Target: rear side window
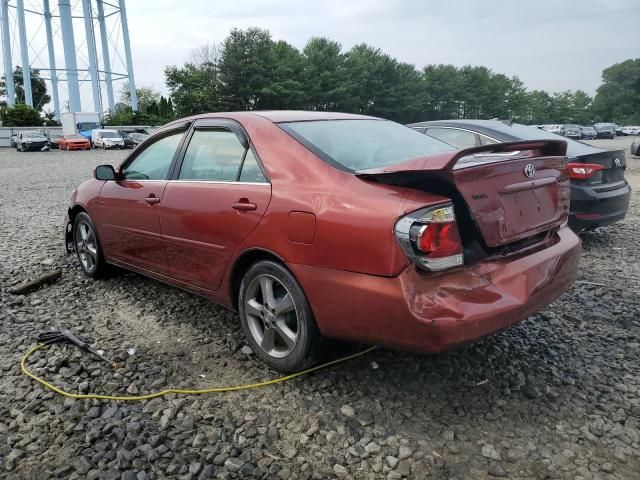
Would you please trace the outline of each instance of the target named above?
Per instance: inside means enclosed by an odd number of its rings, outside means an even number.
[[[164,137],[151,144],[138,155],[124,168],[123,173],[125,179],[138,180],[161,180],[166,179],[168,171],[178,146],[184,133],[180,131]]]
[[[428,128],[426,134],[460,149],[473,147],[479,144],[475,133],[454,128],[439,128]]]
[[[251,149],[246,149],[234,133],[228,130],[220,129],[202,129],[195,130],[187,148],[178,178],[182,180],[216,181],[221,182],[234,182],[238,180],[242,182],[261,183],[266,183],[267,181],[257,160]]]
[[[240,182],[265,183],[266,179],[251,149],[249,149],[246,154],[245,159],[242,166],[242,171],[240,177]]]
[[[356,120],[332,120],[289,122],[278,124],[282,128],[319,157],[339,168],[354,171],[386,166],[444,151],[455,150],[452,146],[427,135],[422,134],[411,128],[390,121],[373,119],[358,119]]]
[[[234,133],[227,130],[195,130],[186,151],[178,179],[187,180],[230,181],[236,181],[245,152],[244,148]]]

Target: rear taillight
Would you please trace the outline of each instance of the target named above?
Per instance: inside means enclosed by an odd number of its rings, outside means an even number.
[[[567,163],[567,172],[570,179],[583,180],[589,179],[592,175],[598,171],[605,169],[603,165],[596,164],[580,163]]]
[[[462,265],[464,263],[462,246],[452,203],[439,206],[426,208],[408,214],[397,221],[395,228],[395,234],[402,248],[409,258],[420,267],[432,271],[439,271]]]

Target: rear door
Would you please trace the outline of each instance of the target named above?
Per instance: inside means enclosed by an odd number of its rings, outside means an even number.
[[[267,209],[271,196],[271,187],[261,166],[256,152],[244,131],[237,123],[222,119],[217,120],[203,119],[195,123],[189,138],[182,158],[164,192],[161,211],[162,236],[166,254],[169,274],[172,278],[196,288],[210,291],[219,288],[222,276],[233,252],[257,225]]]
[[[98,211],[100,238],[107,255],[116,260],[156,273],[165,275],[167,270],[160,230],[160,208],[165,188],[185,131],[182,128],[166,132],[124,162],[119,171],[120,178],[116,181],[106,181],[100,192]]]

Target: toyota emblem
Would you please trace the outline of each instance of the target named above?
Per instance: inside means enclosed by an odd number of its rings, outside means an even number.
[[[621,159],[616,157],[615,159],[614,157],[614,162],[616,167],[622,167],[623,165],[623,163]]]
[[[524,168],[524,175],[528,178],[533,178],[535,174],[535,167],[533,164],[529,163]]]

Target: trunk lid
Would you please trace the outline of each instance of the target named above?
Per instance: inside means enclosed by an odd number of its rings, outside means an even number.
[[[468,214],[488,247],[500,247],[558,227],[566,222],[569,211],[570,191],[569,180],[566,174],[566,141],[542,140],[502,143],[477,147],[420,158],[383,168],[358,171],[356,175],[363,179],[414,188],[448,196],[454,201],[457,216]]]
[[[624,175],[626,167],[625,153],[621,150],[610,151],[606,150],[601,150],[591,153],[587,153],[570,157],[569,161],[573,163],[581,163],[602,165],[605,168],[596,172],[589,178],[585,180],[573,180],[580,184],[590,186],[599,191],[603,191],[618,188],[625,183]]]

